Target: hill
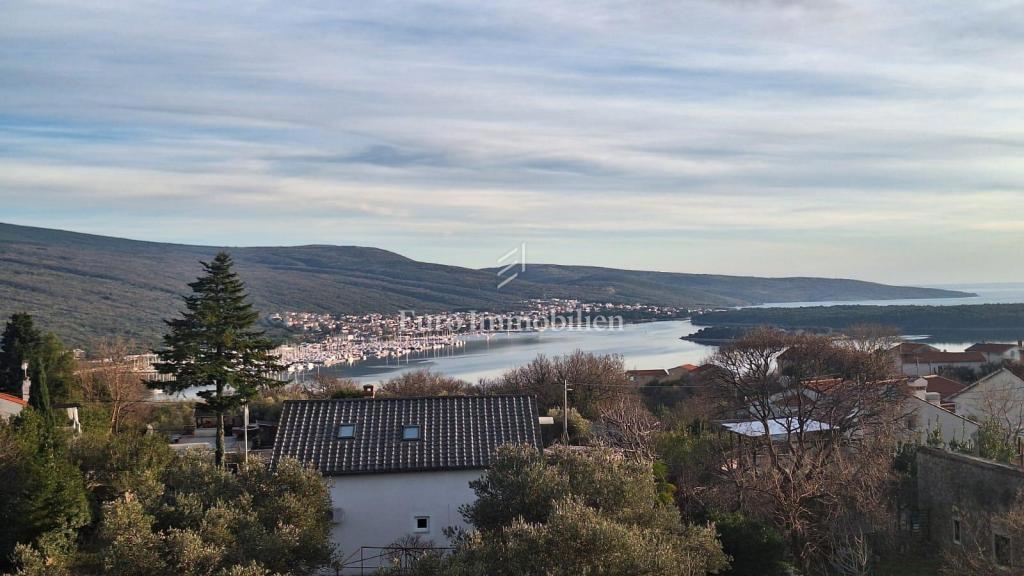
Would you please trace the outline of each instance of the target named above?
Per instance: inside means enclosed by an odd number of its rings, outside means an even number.
[[[594,290],[610,298],[678,306],[704,305],[709,307],[742,306],[772,302],[815,302],[822,301],[910,299],[960,297],[968,294],[944,290],[893,286],[856,280],[806,277],[771,278],[624,270],[599,267],[532,264],[519,277],[524,280],[550,287],[566,286],[578,290]]]
[[[958,297],[964,293],[927,289],[889,286],[849,280],[805,278],[774,279],[647,272],[571,266],[531,265],[519,279],[497,291],[494,271],[419,262],[388,251],[367,247],[311,245],[307,246],[229,248],[257,306],[264,312],[292,310],[338,313],[393,312],[404,309],[420,312],[461,309],[502,310],[526,298],[571,297],[597,301],[634,302],[692,307],[741,305],[774,301]],[[55,331],[70,344],[85,345],[98,335],[123,335],[152,345],[163,331],[162,319],[176,315],[180,307],[180,296],[199,272],[198,260],[211,258],[221,248],[140,241],[0,223],[0,322],[17,310],[32,313],[44,328]]]
[[[691,339],[706,340],[718,335],[734,333],[739,329],[767,324],[786,329],[801,329],[831,331],[839,331],[858,324],[877,324],[899,328],[904,334],[927,335],[934,341],[956,341],[992,340],[1017,341],[1024,336],[1024,304],[982,304],[978,305],[926,306],[911,305],[883,306],[848,305],[840,306],[820,306],[796,308],[753,308],[708,312],[694,316],[692,320],[695,325],[712,327],[714,330],[702,330],[700,335]]]

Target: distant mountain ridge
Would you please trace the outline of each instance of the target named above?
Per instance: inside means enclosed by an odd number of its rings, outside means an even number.
[[[352,246],[307,245],[290,247],[228,247],[257,305],[263,313],[288,310],[353,314],[407,310],[422,312],[463,309],[504,310],[527,298],[557,297],[620,303],[643,303],[685,307],[735,306],[768,302],[963,297],[966,293],[934,289],[891,286],[853,280],[813,278],[761,278],[619,270],[610,268],[532,264],[514,281],[498,290],[495,269],[480,270],[421,262],[382,249]],[[181,307],[180,296],[199,273],[198,260],[211,258],[221,247],[149,242],[0,223],[0,322],[19,310],[32,313],[43,328],[54,331],[72,345],[85,345],[98,336],[126,336],[147,344],[155,343],[164,329],[162,320],[176,315]]]

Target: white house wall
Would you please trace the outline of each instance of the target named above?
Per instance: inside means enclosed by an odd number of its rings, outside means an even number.
[[[1009,371],[1004,369],[986,377],[950,398],[955,403],[957,413],[976,421],[981,422],[989,418],[993,418],[1013,430],[1024,431],[1024,381]]]
[[[954,369],[959,368],[967,368],[975,372],[980,371],[984,364],[980,362],[902,362],[902,372],[908,376],[926,376],[940,373],[943,369],[950,368]]]
[[[921,444],[926,444],[930,433],[937,428],[940,432],[943,442],[947,445],[952,441],[960,443],[976,441],[978,427],[977,423],[916,397],[910,397],[906,401],[908,423],[915,441]]]
[[[23,406],[14,402],[8,401],[4,399],[0,399],[0,420],[6,420],[18,415],[22,412]]]
[[[332,529],[332,540],[349,564],[346,574],[360,573],[358,564],[361,548],[364,559],[378,555],[381,551],[368,548],[388,546],[405,536],[416,535],[439,546],[448,546],[448,541],[442,531],[448,526],[468,528],[459,512],[459,507],[475,500],[475,495],[468,483],[482,476],[482,470],[461,470],[457,471],[421,472],[338,476],[331,478],[331,494],[335,525]],[[429,517],[428,531],[416,531],[416,517]],[[366,561],[362,567],[368,573],[381,564],[377,561]]]

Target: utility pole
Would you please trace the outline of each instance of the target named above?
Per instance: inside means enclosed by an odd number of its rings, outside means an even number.
[[[29,363],[26,361],[21,362],[21,368],[23,372],[22,391],[22,400],[28,402],[30,396],[31,386],[31,382],[28,371],[29,367]]]
[[[569,388],[567,378],[563,382],[563,436],[562,440],[564,445],[569,445],[568,418],[568,393],[571,389]]]

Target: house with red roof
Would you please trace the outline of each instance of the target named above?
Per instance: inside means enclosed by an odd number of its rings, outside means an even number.
[[[930,375],[921,377],[925,382],[925,391],[939,394],[940,401],[946,401],[952,396],[958,393],[967,387],[967,385],[952,379],[937,375]]]
[[[940,350],[930,345],[918,342],[902,342],[890,349],[892,352],[900,356],[910,354],[915,354],[925,352],[936,352]]]
[[[904,401],[904,417],[907,440],[925,446],[932,437],[938,436],[945,445],[954,442],[961,444],[976,443],[979,429],[977,421],[956,413],[954,404],[942,402],[937,392],[926,391],[920,379],[911,383],[911,392]]]
[[[5,420],[10,419],[11,417],[19,415],[21,412],[28,404],[28,400],[4,393],[0,393],[0,419]]]
[[[983,353],[989,363],[998,364],[1005,362],[1021,363],[1024,352],[1024,342],[1019,342],[1015,344],[995,343],[979,343],[971,346],[965,351],[972,352],[978,352]]]
[[[656,381],[667,380],[670,375],[668,370],[664,369],[640,369],[638,370],[627,370],[626,375],[630,383],[638,385],[645,385]]]
[[[1002,426],[1018,435],[1024,435],[1024,379],[1009,369],[1003,368],[984,377],[949,397],[948,401],[955,403],[957,413],[978,422],[994,420]]]
[[[899,365],[902,372],[908,376],[921,376],[937,374],[945,369],[968,369],[976,373],[981,371],[982,367],[989,362],[983,352],[952,352],[928,350],[923,350],[915,353],[904,354],[899,357]]]
[[[694,373],[699,370],[698,366],[688,363],[682,365],[667,369],[669,376],[673,379],[679,379]]]

